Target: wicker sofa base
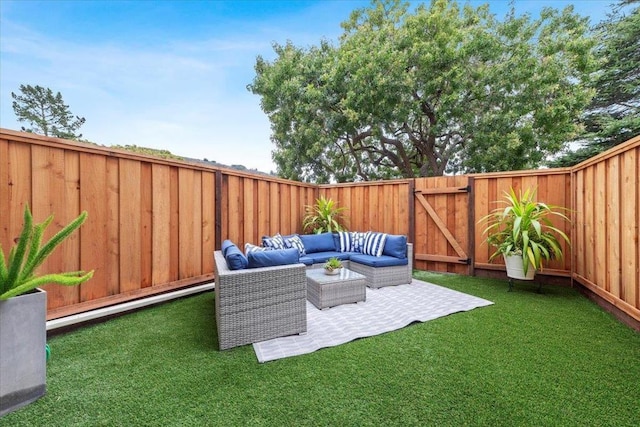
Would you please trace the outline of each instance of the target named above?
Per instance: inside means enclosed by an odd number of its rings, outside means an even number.
[[[278,337],[303,333],[307,331],[306,294],[306,280],[305,267],[301,264],[240,270],[229,270],[221,251],[216,251],[214,255],[215,265],[215,312],[220,350],[267,340]]]
[[[406,266],[380,267],[371,267],[351,261],[349,269],[365,276],[366,278],[366,283],[369,288],[377,289],[386,286],[392,286],[411,283],[412,279],[411,274],[411,270]]]
[[[343,261],[343,265],[350,270],[361,274],[366,277],[365,282],[367,287],[375,289],[387,286],[392,286],[411,283],[412,279],[413,255],[413,244],[409,243],[407,247],[408,264],[402,266],[380,267],[372,267],[349,260]],[[309,269],[323,268],[323,264],[319,263],[306,267]]]

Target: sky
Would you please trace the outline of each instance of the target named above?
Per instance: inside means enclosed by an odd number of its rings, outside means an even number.
[[[102,145],[134,145],[166,150],[184,157],[213,160],[228,165],[242,165],[265,172],[276,171],[271,155],[273,147],[269,120],[260,107],[260,97],[246,90],[255,77],[254,66],[258,55],[268,60],[274,60],[273,43],[284,44],[288,41],[303,47],[318,45],[323,38],[336,43],[342,31],[340,24],[348,19],[352,10],[369,6],[369,0],[207,1],[188,0],[180,1],[161,0],[109,1],[72,0],[68,1],[0,0],[0,127],[18,131],[27,123],[18,123],[12,108],[11,92],[19,93],[19,84],[40,85],[61,93],[72,114],[85,117],[86,122],[79,131],[83,138]],[[602,21],[611,10],[612,0],[515,0],[516,14],[529,13],[536,18],[543,6],[561,8],[573,3],[576,12],[589,17],[592,25]],[[489,0],[490,11],[503,18],[510,4],[505,0]],[[475,7],[488,1],[469,1]]]

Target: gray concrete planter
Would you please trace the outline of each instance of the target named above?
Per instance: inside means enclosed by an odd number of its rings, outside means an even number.
[[[38,290],[0,302],[0,417],[32,402],[44,395],[46,391],[46,292]]]

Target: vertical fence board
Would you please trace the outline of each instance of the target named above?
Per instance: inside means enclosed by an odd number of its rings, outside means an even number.
[[[269,185],[269,192],[270,196],[269,205],[269,213],[270,217],[269,226],[269,230],[265,234],[272,236],[276,234],[281,228],[280,213],[279,204],[281,195],[280,194],[280,184],[276,182],[270,182]]]
[[[202,261],[201,272],[204,274],[213,273],[214,269],[213,255],[215,248],[215,174],[210,172],[203,172],[202,175]]]
[[[171,258],[171,176],[170,166],[154,164],[152,168],[153,192],[152,244],[153,248],[152,269],[152,280],[154,285],[168,283],[172,280],[170,272]]]
[[[607,162],[606,179],[606,211],[608,214],[607,220],[605,224],[607,264],[608,273],[606,276],[606,280],[603,285],[605,289],[617,298],[620,298],[620,246],[621,242],[620,235],[620,182],[619,159],[616,157],[611,159]]]
[[[171,166],[170,171],[170,227],[170,261],[169,268],[170,280],[174,281],[178,280],[180,275],[179,272],[180,256],[181,256],[179,244],[180,236],[180,230],[179,226],[180,220],[180,206],[179,202],[180,198],[179,179],[179,169]]]
[[[106,295],[116,295],[121,292],[120,283],[120,258],[126,254],[121,252],[119,234],[120,236],[120,206],[119,167],[119,159],[109,157],[104,164],[104,172],[107,190],[106,195],[106,217],[104,227],[106,235],[107,256],[105,262],[105,289]]]
[[[586,230],[585,219],[585,203],[584,199],[585,189],[585,174],[583,170],[577,172],[575,175],[576,190],[575,195],[576,202],[574,215],[575,221],[574,229],[576,233],[575,240],[577,247],[583,250],[576,250],[573,252],[575,261],[574,270],[577,274],[584,276],[586,268],[585,266],[586,258],[585,259],[586,251],[584,250],[585,244],[585,234]]]
[[[585,171],[585,179],[584,210],[585,232],[586,238],[584,252],[585,250],[585,265],[586,269],[585,274],[589,277],[593,277],[594,273],[595,255],[595,247],[594,208],[595,208],[594,199],[594,192],[593,169],[591,167]]]
[[[202,258],[201,234],[202,230],[201,185],[201,172],[187,169],[179,169],[179,213],[180,217],[179,224],[179,246],[180,250],[179,271],[179,278],[184,279],[201,274]]]
[[[267,234],[271,235],[271,228],[270,199],[271,198],[270,191],[270,185],[267,181],[260,180],[258,183],[258,213],[259,217],[258,228],[258,239]],[[254,244],[260,244],[260,239],[259,241]]]
[[[9,229],[9,219],[11,215],[11,211],[14,206],[10,203],[10,189],[13,183],[10,181],[9,166],[9,141],[5,139],[0,139],[0,242],[7,242],[11,241]]]
[[[280,233],[289,234],[291,233],[291,187],[288,185],[280,185],[280,196],[279,205],[278,209],[280,210]]]
[[[254,198],[256,195],[254,189],[254,180],[248,179],[243,179],[243,210],[241,218],[243,218],[243,235],[239,242],[241,248],[243,248],[245,243],[253,243],[255,240],[255,234],[254,227],[257,225],[255,220],[256,216]]]
[[[426,210],[419,207],[419,203],[415,203],[414,224],[415,235],[414,248],[414,254],[423,253],[428,253],[427,244],[428,240],[427,233],[427,215]],[[427,262],[422,260],[415,260],[415,269],[426,270],[427,268]],[[424,178],[417,178],[415,181],[415,189],[424,188]]]
[[[224,228],[228,229],[228,234],[226,238],[239,243],[243,236],[243,223],[237,219],[243,218],[243,209],[242,205],[243,201],[242,194],[241,178],[234,176],[228,176],[227,179],[228,187],[227,196],[228,203],[226,211],[227,212],[225,225]]]
[[[297,233],[301,229],[300,198],[300,187],[296,186],[292,186],[291,191],[290,220],[291,221],[288,234]]]
[[[474,181],[474,187],[473,191],[475,192],[474,207],[476,216],[475,239],[474,262],[479,263],[487,263],[491,253],[490,248],[485,241],[487,236],[484,232],[486,225],[486,220],[483,219],[490,213],[489,199],[484,195],[488,195],[488,179],[481,179],[476,177]]]
[[[79,153],[65,150],[64,157],[64,192],[65,218],[62,219],[65,225],[72,221],[80,212],[80,188]],[[80,270],[80,232],[76,230],[59,249],[62,254],[62,271],[76,271]],[[58,296],[58,307],[66,306],[75,304],[80,301],[80,287],[74,287],[58,286],[57,292]]]
[[[140,270],[141,278],[139,284],[140,287],[148,287],[152,286],[152,258],[153,254],[152,243],[152,202],[153,186],[151,164],[145,162],[141,164],[140,191],[141,203],[140,208],[141,220],[140,224],[141,242],[141,249]]]
[[[99,155],[80,153],[80,207],[89,213],[88,218],[80,230],[81,240],[81,270],[95,270],[93,278],[89,281],[81,285],[81,301],[88,301],[101,298],[109,295],[110,273],[107,269],[109,259],[103,255],[108,253],[109,236],[107,232],[108,210],[108,197],[104,197],[104,189],[107,188],[106,158]]]
[[[32,190],[31,147],[25,144],[12,144],[8,149],[8,163],[9,203],[16,208],[9,210],[8,221],[8,230],[7,234],[12,244],[15,238],[19,236],[22,228],[25,205],[32,205]]]
[[[138,289],[142,278],[141,271],[142,247],[141,234],[141,167],[140,162],[122,159],[119,164],[120,212],[120,229],[119,237],[121,258],[120,263],[120,290],[125,292]]]
[[[469,212],[469,208],[468,204],[470,199],[470,194],[466,193],[459,193],[452,196],[452,204],[453,202],[452,214],[454,218],[450,227],[454,230],[458,241],[462,247],[467,251],[467,256],[473,260],[473,254],[474,248],[469,246],[469,227],[472,227],[473,218],[468,218]],[[454,178],[454,183],[457,188],[467,187],[468,179],[466,176],[459,176]],[[450,271],[459,274],[464,274],[468,271],[468,266],[458,265],[450,265]]]
[[[596,230],[605,230],[605,225],[607,222],[607,214],[604,191],[606,187],[605,172],[605,163],[603,162],[596,165],[595,170],[594,183],[600,183],[594,186],[594,218],[593,220]],[[594,250],[595,276],[598,283],[605,285],[607,269],[606,260],[606,235],[601,232],[596,232],[594,236]]]
[[[396,215],[395,228],[395,234],[411,235],[409,225],[410,221],[409,212],[409,183],[399,184],[395,195],[396,199],[394,203],[398,208]]]
[[[621,277],[622,287],[621,298],[627,303],[638,308],[636,297],[638,290],[638,275],[637,270],[639,267],[638,215],[637,206],[638,182],[639,176],[635,150],[631,150],[621,155],[621,169],[624,192],[625,196],[621,198],[621,234],[626,237],[622,240],[621,259]]]

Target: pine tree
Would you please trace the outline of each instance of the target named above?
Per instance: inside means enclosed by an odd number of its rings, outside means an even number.
[[[11,93],[13,100],[13,109],[19,122],[29,122],[29,127],[22,127],[23,131],[66,139],[79,140],[83,135],[75,133],[85,122],[85,118],[73,115],[64,101],[60,92],[55,93],[49,88],[45,88],[40,86],[20,85],[20,94]]]

